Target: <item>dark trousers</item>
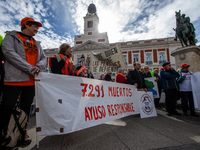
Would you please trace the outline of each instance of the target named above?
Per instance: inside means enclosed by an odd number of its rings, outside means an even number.
[[[159,89],[158,88],[159,92],[159,98],[154,98],[154,101],[155,107],[160,107],[160,104],[159,104],[161,96],[161,91],[163,90]]]
[[[11,113],[16,104],[19,94],[20,96],[20,109],[22,109],[29,117],[30,111],[30,107],[33,101],[33,98],[35,94],[35,91],[34,86],[11,86],[5,85],[3,91],[3,99],[1,103],[0,110],[0,134],[2,130],[2,129],[8,125]]]
[[[178,93],[177,89],[167,89],[169,90],[165,90],[166,100],[165,98],[166,102],[165,100],[166,105],[166,109],[168,113],[173,113],[175,111],[176,103],[178,95]]]
[[[181,95],[181,100],[183,112],[187,112],[188,110],[188,101],[189,99],[190,112],[193,113],[194,113],[194,104],[192,91],[187,92],[183,92],[182,90]]]

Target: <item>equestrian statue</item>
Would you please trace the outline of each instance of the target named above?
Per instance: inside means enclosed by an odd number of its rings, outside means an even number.
[[[179,9],[179,12],[174,12],[176,13],[175,17],[176,15],[176,29],[173,28],[173,29],[176,33],[175,35],[175,39],[173,40],[177,41],[177,37],[181,43],[181,44],[183,48],[185,43],[185,46],[188,46],[188,42],[189,40],[189,45],[195,45],[195,29],[192,23],[190,23],[190,19],[189,17],[185,17],[185,13],[184,15],[183,13],[181,17],[181,12]]]

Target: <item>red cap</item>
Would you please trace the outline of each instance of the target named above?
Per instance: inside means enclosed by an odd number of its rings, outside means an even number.
[[[41,23],[36,21],[32,18],[28,17],[26,17],[22,19],[21,22],[21,26],[25,23],[29,21],[32,22],[36,22],[40,28],[41,26],[42,28],[42,24]]]
[[[184,64],[183,65],[182,63],[181,68],[190,67],[190,65]]]

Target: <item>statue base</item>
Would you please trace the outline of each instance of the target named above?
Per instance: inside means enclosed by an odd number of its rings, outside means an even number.
[[[174,58],[175,56],[175,64],[177,69],[182,67],[181,66],[182,64],[186,64],[190,65],[189,71],[194,72],[199,72],[200,70],[200,47],[198,46],[189,46],[185,47],[179,48],[171,52],[171,54]]]

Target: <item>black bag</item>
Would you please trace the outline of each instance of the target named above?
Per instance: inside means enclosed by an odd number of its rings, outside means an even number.
[[[27,125],[28,117],[24,111],[20,109],[17,109],[15,108],[12,113],[10,118],[8,126],[3,129],[2,131],[2,135],[3,139],[2,144],[3,147],[14,147],[18,146],[22,143],[23,143],[25,136],[25,129]]]

